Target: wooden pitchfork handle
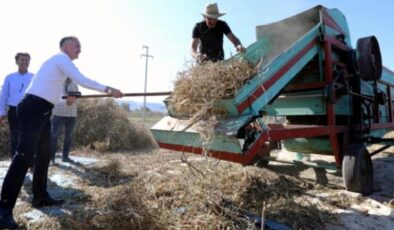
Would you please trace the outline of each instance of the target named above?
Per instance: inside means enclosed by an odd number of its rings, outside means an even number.
[[[139,93],[125,93],[124,92],[123,97],[128,97],[145,96],[166,96],[171,95],[172,92],[170,91],[166,92],[157,92]],[[71,96],[75,96],[79,99],[82,98],[98,98],[107,97],[111,97],[111,95],[109,94],[94,94],[92,95],[68,95]],[[68,97],[66,96],[62,96],[62,99],[66,99]]]

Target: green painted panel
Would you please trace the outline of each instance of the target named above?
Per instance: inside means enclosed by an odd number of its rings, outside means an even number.
[[[237,104],[244,100],[264,83],[267,81],[290,60],[304,48],[309,43],[319,35],[319,25],[316,25],[307,33],[300,37],[294,44],[289,44],[286,48],[283,44],[275,43],[273,50],[265,56],[260,56],[264,63],[258,63],[261,67],[261,71],[242,87],[237,93],[234,99]],[[266,98],[261,98],[261,100],[271,100],[300,70],[311,58],[317,54],[319,48],[314,47],[302,58],[295,64],[294,64],[290,70],[264,94],[267,94]],[[257,109],[253,109],[259,111],[264,105],[256,105]],[[279,42],[277,41],[269,41],[270,42]],[[277,51],[281,49],[281,53]],[[266,43],[268,41],[263,39]],[[268,92],[270,90],[273,92]]]
[[[233,99],[220,99],[222,100],[215,101],[213,107],[216,111],[223,111],[223,114],[228,117],[239,116],[239,114],[234,101]]]
[[[368,136],[381,137],[382,137],[389,132],[393,130],[391,129],[379,129],[375,130],[371,130],[370,134],[368,134]]]
[[[157,142],[172,144],[177,145],[202,148],[202,144],[199,133],[187,132],[178,131],[160,130],[155,130],[151,129],[152,134]],[[213,142],[207,147],[211,150],[219,151],[232,152],[236,154],[242,154],[242,150],[241,145],[237,138],[230,136],[219,135],[215,135]]]
[[[271,104],[265,107],[264,110],[270,115],[326,115],[326,106],[325,97],[318,91],[308,91],[310,92],[295,93],[283,95],[279,97]],[[335,104],[336,114],[339,115],[348,115],[351,113],[350,100],[350,96],[344,96]]]
[[[202,142],[198,130],[205,128],[202,123],[198,122],[191,124],[189,120],[183,120],[168,116],[165,116],[150,129],[156,141],[158,142],[176,145],[194,147],[202,147]],[[239,129],[248,122],[252,118],[249,116],[240,116],[238,117],[232,117],[218,121],[214,128],[215,135],[212,138],[213,142],[207,147],[212,150],[230,152],[242,154],[242,144],[236,136]]]
[[[335,109],[336,115],[351,115],[352,113],[351,101],[351,97],[347,95],[346,96],[342,96],[335,104]]]
[[[351,39],[348,24],[346,18],[340,10],[333,8],[331,9],[325,8],[326,11],[336,23],[342,30],[345,34],[345,41],[350,47],[351,45]],[[338,32],[335,33],[338,34]]]
[[[286,95],[288,96],[283,98],[279,97],[273,103],[265,107],[264,110],[270,115],[317,115],[326,113],[325,108],[323,105],[322,96],[318,96],[310,97],[307,95],[303,95],[297,94],[299,95]]]
[[[382,80],[386,82],[394,83],[394,81],[393,76],[394,78],[394,72],[393,72],[387,68],[385,67],[384,66],[382,73],[381,81]]]
[[[332,151],[330,143],[328,139],[329,138],[294,138],[296,139],[292,139],[284,140],[283,143],[284,147],[288,150],[293,152],[317,154],[327,154],[331,155]]]

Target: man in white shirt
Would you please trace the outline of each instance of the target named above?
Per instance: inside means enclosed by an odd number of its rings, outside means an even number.
[[[19,140],[16,153],[10,165],[3,182],[0,200],[0,228],[8,228],[13,229],[18,227],[13,217],[13,209],[14,207],[29,166],[34,163],[33,182],[32,186],[33,194],[32,206],[36,208],[52,205],[60,205],[64,203],[64,200],[53,199],[49,194],[47,190],[48,169],[50,160],[51,150],[50,146],[51,112],[55,104],[59,102],[62,92],[62,86],[67,77],[69,77],[80,85],[84,87],[107,93],[116,98],[123,97],[122,91],[101,84],[84,76],[78,69],[72,61],[76,59],[81,51],[81,46],[78,38],[72,36],[61,38],[60,45],[61,52],[54,55],[44,62],[38,71],[33,77],[24,97],[17,107],[17,116],[20,123],[19,134]]]
[[[73,131],[76,123],[77,113],[76,95],[80,94],[78,90],[78,85],[69,78],[68,77],[64,84],[64,96],[66,96],[66,99],[62,99],[54,108],[52,111],[52,118],[51,141],[51,160],[55,165],[55,158],[57,146],[57,142],[60,132],[59,132],[62,127],[64,127],[64,136],[62,152],[62,162],[73,162],[69,157],[69,153],[71,145]]]
[[[32,78],[33,74],[27,71],[30,63],[30,55],[27,53],[16,53],[15,60],[18,67],[18,71],[7,75],[4,81],[1,93],[0,100],[0,125],[4,125],[4,120],[7,114],[9,129],[9,135],[10,147],[11,159],[15,154],[16,148],[18,141],[18,122],[16,114],[16,107],[22,98]]]

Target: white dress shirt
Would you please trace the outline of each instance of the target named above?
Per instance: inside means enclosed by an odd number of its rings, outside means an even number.
[[[2,116],[6,115],[8,106],[16,106],[20,101],[25,93],[26,90],[32,78],[33,74],[28,72],[23,74],[19,73],[20,72],[16,72],[8,75],[6,77],[3,84],[0,99],[0,116]]]
[[[56,54],[43,63],[38,72],[34,75],[30,84],[26,91],[27,94],[35,95],[42,98],[55,105],[60,101],[63,90],[63,84],[68,77],[76,82],[83,87],[95,90],[102,92],[106,92],[105,91],[106,86],[99,83],[84,76],[78,69],[66,53],[61,52]]]

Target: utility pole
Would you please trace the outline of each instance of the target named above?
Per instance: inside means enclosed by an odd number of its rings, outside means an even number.
[[[141,57],[145,57],[145,78],[144,91],[145,95],[147,91],[147,83],[148,65],[148,58],[153,58],[153,56],[149,55],[149,46],[143,45],[142,48],[147,50],[145,54],[141,54]],[[143,122],[145,125],[145,119],[146,101],[146,94],[145,96],[144,94],[143,109]]]

